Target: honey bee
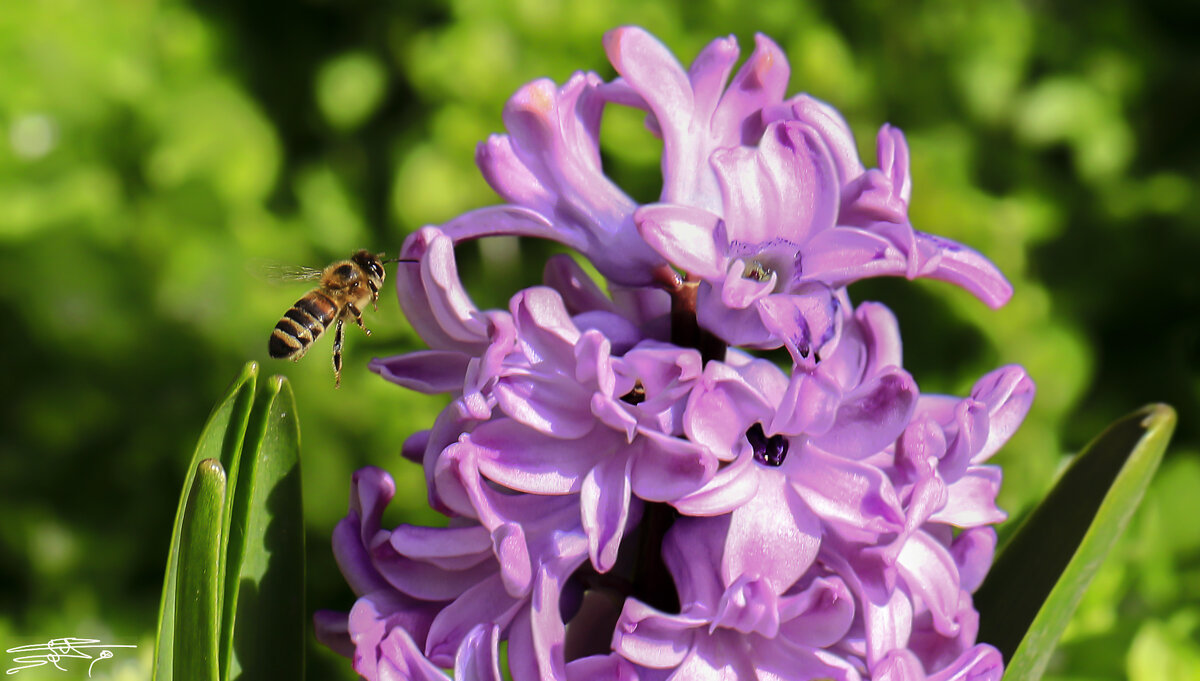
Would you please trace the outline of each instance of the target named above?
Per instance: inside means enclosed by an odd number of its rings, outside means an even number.
[[[369,336],[372,332],[363,324],[362,309],[368,301],[376,310],[379,291],[386,276],[381,257],[366,250],[359,250],[348,259],[335,262],[319,271],[313,269],[299,278],[319,279],[320,283],[296,302],[276,324],[269,341],[269,353],[272,358],[300,360],[330,325],[336,323],[332,358],[335,375],[335,388],[340,386],[340,373],[342,365],[343,325],[350,318]]]

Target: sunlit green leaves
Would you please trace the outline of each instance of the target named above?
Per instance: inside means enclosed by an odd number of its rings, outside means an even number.
[[[180,503],[168,561],[155,654],[154,678],[161,681],[169,679],[304,678],[304,551],[299,459],[299,434],[292,391],[284,379],[273,376],[260,394],[255,394],[258,366],[250,362],[211,416],[198,445]]]
[[[1077,457],[1050,493],[1022,524],[1021,528],[1002,551],[985,583],[976,595],[975,603],[980,612],[979,640],[993,644],[1004,654],[1008,665],[1005,679],[1016,681],[1039,679],[1059,638],[1101,562],[1121,534],[1142,497],[1162,457],[1177,420],[1173,409],[1163,404],[1141,409],[1112,425]]]

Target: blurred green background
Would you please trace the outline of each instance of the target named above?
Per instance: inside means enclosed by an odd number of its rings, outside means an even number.
[[[311,608],[347,609],[353,601],[330,555],[328,535],[345,511],[350,472],[368,462],[394,471],[401,489],[388,522],[422,519],[421,476],[397,457],[404,436],[428,425],[444,401],[403,392],[365,371],[368,358],[419,348],[388,286],[377,313],[366,313],[371,338],[349,328],[342,388],[334,391],[327,338],[300,365],[266,359],[269,329],[308,285],[264,282],[260,263],[321,266],[360,247],[395,252],[408,232],[496,200],[473,166],[474,144],[500,128],[502,103],[523,82],[589,68],[611,78],[600,37],[616,24],[639,23],[660,37],[686,63],[713,37],[735,33],[747,54],[756,30],[774,37],[791,59],[791,93],[806,91],[842,109],[871,160],[875,129],[886,120],[907,132],[916,180],[911,213],[918,228],[966,242],[992,258],[1015,284],[1014,301],[997,313],[947,285],[881,280],[855,285],[852,296],[891,303],[900,316],[908,365],[925,391],[965,393],[982,373],[1002,363],[1023,363],[1040,387],[1026,426],[998,458],[1007,471],[1002,505],[1016,516],[1042,495],[1063,461],[1112,420],[1149,401],[1171,402],[1181,414],[1174,447],[1129,532],[1089,592],[1053,663],[1051,679],[1195,679],[1200,677],[1200,439],[1195,420],[1200,399],[1200,277],[1191,265],[1200,249],[1199,47],[1200,5],[1179,3],[887,2],[708,1],[579,3],[540,0],[380,3],[363,1],[28,0],[0,3],[0,304],[8,324],[0,342],[7,405],[0,413],[0,647],[76,635],[141,646],[96,668],[96,678],[146,679],[164,561],[183,470],[208,411],[248,359],[292,379],[301,419]],[[539,277],[544,245],[496,240],[460,249],[461,267],[480,303],[494,306]],[[608,117],[602,138],[606,167],[635,198],[658,195],[657,148],[633,112]],[[311,678],[351,678],[348,663],[313,644]]]

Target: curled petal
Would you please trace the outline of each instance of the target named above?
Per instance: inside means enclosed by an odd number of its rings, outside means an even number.
[[[930,517],[931,521],[944,523],[963,528],[975,527],[1003,522],[1007,518],[1007,514],[998,508],[995,503],[1002,477],[1001,468],[994,466],[973,466],[960,478],[947,486],[947,500],[944,506]]]
[[[864,168],[859,158],[856,143],[848,124],[838,111],[833,107],[808,95],[802,94],[793,98],[780,107],[774,107],[763,115],[769,120],[794,118],[803,122],[816,130],[829,150],[841,185],[846,184],[863,173]]]
[[[671,503],[697,490],[712,478],[720,462],[709,450],[686,440],[647,430],[640,430],[639,434],[641,439],[636,450],[630,453],[631,468],[629,472],[633,493],[646,501]]]
[[[473,628],[464,639],[455,657],[454,676],[455,681],[502,681],[503,677],[500,670],[499,644],[500,636],[500,627],[493,625],[480,624]]]
[[[615,630],[612,643],[613,650],[634,663],[655,669],[670,669],[680,665],[690,649],[695,630],[706,624],[704,620],[683,615],[665,615],[635,599],[629,598],[626,602]]]
[[[822,648],[834,645],[847,634],[853,622],[856,610],[852,593],[841,579],[819,578],[799,593],[784,596],[779,607],[784,621],[779,633],[791,643],[799,646]]]
[[[927,677],[927,681],[1000,681],[1003,675],[1003,660],[998,650],[988,644],[978,644],[962,654],[955,662],[943,669]]]
[[[723,210],[729,247],[733,253],[772,253],[778,248],[791,249],[793,254],[797,245],[804,244],[814,235],[833,227],[837,213],[838,189],[837,177],[827,149],[814,129],[799,122],[789,121],[769,125],[758,148],[741,147],[716,151],[711,158],[723,192]]]
[[[487,324],[463,287],[458,275],[451,238],[437,228],[425,227],[409,236],[402,249],[396,284],[400,305],[409,322],[417,332],[432,348],[477,354],[487,345]]]
[[[724,230],[720,218],[707,210],[678,204],[650,204],[638,208],[634,215],[639,232],[648,244],[676,267],[696,276],[713,279],[721,277],[725,272],[727,258],[722,251],[724,244],[717,243],[723,239]]]
[[[915,596],[919,597],[932,614],[935,629],[944,636],[953,637],[959,632],[957,619],[960,588],[956,564],[949,550],[923,533],[917,533],[910,537],[901,551],[897,561],[897,567]]]
[[[455,448],[471,446],[477,448],[478,470],[489,479],[515,490],[536,494],[553,495],[577,492],[583,479],[604,452],[580,450],[577,443],[542,434],[512,420],[501,419],[480,425],[472,432],[469,441],[454,445]]]
[[[875,544],[881,534],[898,531],[904,527],[904,517],[894,489],[880,470],[876,467],[825,453],[813,447],[805,447],[799,452],[789,455],[788,479],[797,493],[822,521],[847,539]]]
[[[523,604],[524,599],[515,598],[508,593],[499,574],[497,572],[493,577],[479,582],[466,591],[452,603],[441,610],[431,625],[425,649],[429,658],[443,668],[453,666],[454,656],[466,636],[480,623],[493,624],[503,628],[509,623]]]
[[[680,513],[690,516],[714,516],[728,513],[744,504],[755,495],[758,489],[759,479],[755,472],[756,463],[753,456],[739,456],[734,462],[720,469],[701,489],[671,503]]]
[[[448,393],[461,391],[471,357],[467,354],[456,351],[427,350],[409,353],[386,358],[373,358],[368,365],[370,370],[388,380],[410,389],[427,394]]]
[[[580,511],[584,528],[588,537],[590,557],[595,568],[602,573],[611,569],[616,560],[621,541],[625,534],[630,514],[630,501],[631,493],[629,475],[632,459],[609,458],[603,461],[585,476],[580,492]]]
[[[1035,394],[1035,385],[1022,367],[1013,365],[994,370],[976,382],[971,394],[971,398],[987,405],[989,418],[987,439],[972,459],[972,463],[979,463],[988,459],[1009,439],[1022,422],[1030,407]]]
[[[751,143],[761,137],[761,130],[756,130],[748,124],[765,107],[780,102],[785,93],[790,70],[786,57],[780,48],[769,38],[761,34],[756,34],[754,51],[738,71],[712,117],[712,130],[716,133],[725,132],[730,137],[715,137],[714,146],[718,148]],[[732,136],[740,132],[744,137],[740,140]],[[693,64],[693,83],[697,67]]]
[[[922,249],[936,250],[937,257],[931,260],[932,265],[929,272],[923,276],[957,285],[970,292],[990,307],[996,309],[1004,305],[1012,296],[1012,286],[994,264],[977,252],[965,246],[940,237],[917,232],[917,240]]]
[[[982,583],[993,561],[997,540],[996,531],[991,527],[978,527],[965,530],[955,538],[950,548],[959,572],[961,589],[973,594]]]
[[[815,445],[828,452],[854,459],[859,459],[881,451],[896,441],[909,422],[916,404],[918,392],[916,385],[908,373],[896,368],[892,368],[868,381],[845,397],[837,412],[833,426],[825,433],[812,439]]]
[[[781,594],[793,585],[810,567],[817,554],[822,532],[821,523],[801,498],[792,492],[780,475],[761,475],[758,493],[741,507],[733,511],[727,537],[724,542],[720,568],[724,584],[731,585],[743,576],[755,579],[762,579],[774,589],[776,594]]]

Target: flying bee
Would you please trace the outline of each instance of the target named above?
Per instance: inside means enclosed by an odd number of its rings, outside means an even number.
[[[297,301],[276,324],[269,341],[269,353],[272,358],[300,360],[331,324],[336,324],[332,358],[335,375],[335,388],[340,385],[340,373],[342,365],[343,325],[346,320],[352,320],[369,336],[372,332],[363,325],[362,312],[366,303],[370,302],[376,310],[379,291],[386,276],[381,257],[366,250],[359,250],[348,259],[335,262],[319,271],[313,270],[299,277],[305,279],[319,279],[320,284]]]

